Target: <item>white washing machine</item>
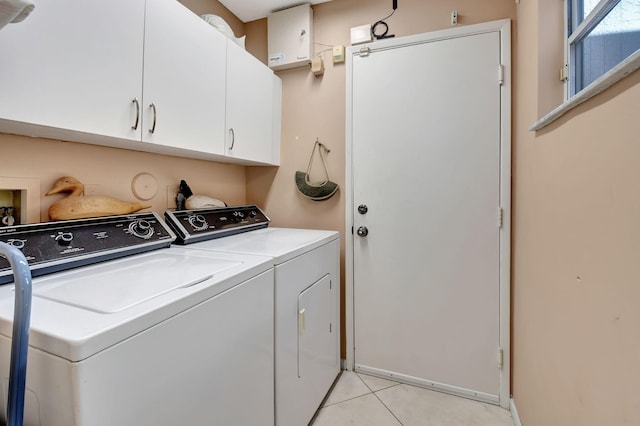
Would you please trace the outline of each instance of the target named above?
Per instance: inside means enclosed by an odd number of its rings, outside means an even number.
[[[275,416],[277,426],[300,426],[308,424],[319,407],[340,371],[340,332],[339,311],[340,291],[339,268],[339,233],[334,231],[276,228],[268,227],[269,219],[255,205],[219,209],[175,212],[166,212],[165,217],[177,236],[176,242],[201,251],[267,256],[271,258],[275,273]],[[244,226],[245,233],[228,236],[230,223]]]
[[[272,259],[265,257],[168,247],[175,237],[156,214],[79,221],[57,222],[0,229],[0,240],[21,248],[29,261],[34,275],[44,275],[33,280],[33,293],[25,404],[25,426],[178,425],[272,425],[274,417],[273,288]],[[0,375],[2,394],[0,417],[6,416],[6,408],[14,297],[4,258],[0,258],[0,302]]]

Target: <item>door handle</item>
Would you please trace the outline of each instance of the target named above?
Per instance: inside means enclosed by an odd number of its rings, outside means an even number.
[[[149,132],[153,134],[155,132],[157,117],[157,112],[155,103],[151,103],[149,106],[153,111],[153,122],[152,126],[149,130]]]
[[[357,230],[357,235],[361,237],[365,237],[367,236],[369,232],[367,227],[365,226],[360,226]]]
[[[139,124],[140,114],[140,106],[139,102],[137,98],[132,99],[132,103],[134,103],[136,107],[136,119],[134,125],[130,128],[133,130],[137,130]]]
[[[305,314],[306,310],[304,308],[298,311],[298,321],[299,335],[301,335],[304,333],[306,325],[305,322]]]
[[[233,128],[230,128],[229,130],[231,134],[232,140],[231,139],[231,144],[229,148],[229,150],[233,150],[235,143],[235,132]]]

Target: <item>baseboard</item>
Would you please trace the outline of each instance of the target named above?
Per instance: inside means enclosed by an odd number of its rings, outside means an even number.
[[[514,421],[514,425],[517,426],[522,426],[522,422],[520,420],[516,406],[513,398],[510,398],[510,409],[512,417]]]
[[[398,382],[420,387],[470,399],[497,405],[499,405],[499,396],[442,383],[436,381],[425,379],[390,371],[372,367],[355,364],[354,372],[362,373]]]

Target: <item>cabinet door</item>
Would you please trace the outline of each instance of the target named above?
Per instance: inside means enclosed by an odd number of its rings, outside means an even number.
[[[0,105],[0,131],[23,133],[25,126],[36,125],[128,139],[137,139],[141,133],[132,129],[135,119],[136,108],[132,100],[141,98],[143,30],[145,0],[113,0],[100,2],[81,0],[38,1],[35,9],[23,22],[7,25],[0,33],[0,90],[2,101]]]
[[[148,142],[182,149],[223,155],[224,151],[225,77],[226,38],[216,29],[175,0],[156,0],[147,2],[144,49],[144,76],[143,83],[144,95],[142,140]]]
[[[266,163],[274,163],[273,154],[273,110],[275,85],[273,72],[261,62],[231,41],[227,42],[227,85],[226,108],[226,125],[227,130],[225,151],[226,155],[233,158]]]
[[[280,165],[280,156],[281,134],[282,108],[282,82],[280,78],[274,74],[273,76],[274,92],[272,110],[272,159],[271,164],[276,165]]]

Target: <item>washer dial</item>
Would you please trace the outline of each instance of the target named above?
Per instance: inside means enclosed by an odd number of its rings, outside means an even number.
[[[13,239],[9,239],[7,242],[7,244],[8,244],[19,249],[20,249],[24,248],[26,240]]]
[[[69,246],[73,240],[74,235],[70,232],[58,232],[58,233],[54,238],[60,246]]]
[[[202,231],[206,230],[210,227],[209,226],[204,216],[199,214],[197,215],[192,215],[188,217],[188,221],[195,231]]]
[[[128,229],[131,234],[139,238],[145,239],[149,239],[154,235],[154,230],[150,223],[147,220],[141,219],[130,223]]]

